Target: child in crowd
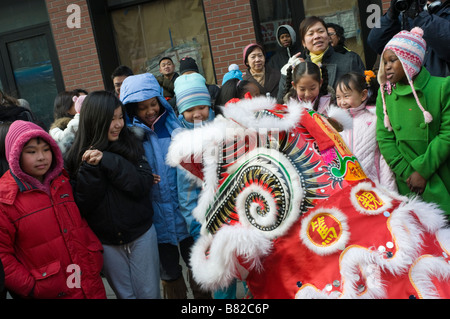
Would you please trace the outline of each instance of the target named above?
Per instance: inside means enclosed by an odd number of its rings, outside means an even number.
[[[79,131],[73,144],[66,156],[66,163],[69,170],[75,177],[74,185],[76,200],[81,212],[104,246],[104,262],[103,273],[119,299],[160,299],[159,274],[159,261],[155,227],[153,227],[153,212],[150,199],[151,187],[155,179],[144,156],[142,147],[124,124],[125,108],[113,92],[99,91],[90,94],[86,97],[80,119]]]
[[[413,193],[421,196],[424,201],[437,203],[450,219],[450,86],[450,77],[443,78],[431,76],[428,70],[422,67],[426,50],[426,43],[423,37],[423,30],[417,27],[409,31],[402,31],[397,34],[387,43],[382,54],[382,61],[378,75],[381,91],[376,102],[377,124],[377,139],[381,153],[395,174],[399,193],[405,195]]]
[[[63,155],[66,153],[71,146],[75,138],[75,135],[78,129],[79,123],[80,113],[83,102],[87,94],[82,94],[79,96],[74,95],[72,99],[74,106],[75,114],[73,118],[69,120],[66,127],[62,128],[54,125],[49,131],[50,135],[54,138],[60,148]]]
[[[336,95],[337,105],[343,109],[346,109],[352,118],[352,126],[344,130],[340,133],[344,141],[353,153],[358,159],[366,175],[375,182],[383,185],[389,189],[396,191],[397,189],[394,175],[380,153],[376,139],[376,126],[377,118],[374,112],[367,109],[375,104],[379,86],[374,73],[370,71],[366,71],[366,76],[353,72],[344,75],[337,81],[336,88]]]
[[[64,299],[107,298],[100,274],[102,266],[102,245],[81,215],[74,199],[68,174],[63,169],[63,158],[58,146],[48,133],[34,123],[19,120],[12,123],[5,140],[6,152],[10,168],[0,179],[0,253],[6,276],[6,288],[15,296],[22,298],[51,299]]]
[[[326,111],[330,104],[334,104],[334,93],[328,88],[328,74],[326,68],[323,66],[319,67],[317,64],[310,62],[299,62],[301,63],[287,69],[286,84],[284,102],[287,102],[290,97],[306,103],[311,103],[311,107],[314,111],[327,116]]]
[[[146,157],[155,173],[160,177],[160,182],[152,186],[152,204],[154,211],[154,222],[157,232],[160,257],[160,272],[163,288],[164,299],[185,299],[187,295],[187,288],[180,263],[180,252],[184,261],[188,266],[191,247],[194,241],[188,230],[179,206],[177,184],[177,169],[166,165],[166,156],[174,130],[181,128],[181,124],[171,106],[161,94],[161,88],[154,76],[148,73],[127,77],[122,85],[120,98],[126,107],[132,129],[141,137]]]
[[[215,116],[215,114],[212,108],[211,96],[206,85],[205,77],[197,73],[185,74],[179,76],[175,82],[175,93],[177,97],[177,108],[180,114],[178,117],[183,127],[187,129],[193,129],[213,120]],[[192,212],[196,206],[201,187],[194,182],[187,175],[188,173],[182,169],[177,168],[177,178],[178,198],[180,206],[180,210],[186,221],[188,229],[195,241],[200,235],[201,224],[193,217]],[[191,271],[188,268],[188,280],[194,295],[194,299],[202,299],[211,298],[211,294],[202,291],[195,281],[193,280]]]
[[[219,107],[221,106],[225,106],[227,102],[234,98],[241,99],[249,95],[252,97],[256,97],[261,95],[261,93],[258,85],[253,82],[245,80],[239,80],[239,78],[232,78],[227,81],[221,88],[216,101],[216,106],[215,110],[217,114],[222,114],[222,113]]]
[[[67,151],[68,148],[73,140],[74,139],[70,140],[71,135],[74,130],[70,126],[68,131],[64,132],[68,127],[70,121],[74,118],[76,114],[74,96],[78,97],[80,96],[87,95],[85,90],[77,89],[72,91],[65,91],[58,93],[54,101],[54,121],[50,127],[49,133],[62,148],[62,151]],[[76,124],[73,121],[71,125]]]
[[[239,66],[236,64],[232,64],[228,67],[228,71],[224,76],[222,82],[222,87],[228,80],[236,78],[240,80],[243,80],[243,73],[239,70]]]

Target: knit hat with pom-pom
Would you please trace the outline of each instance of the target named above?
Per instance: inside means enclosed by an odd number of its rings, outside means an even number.
[[[426,48],[426,43],[423,37],[423,29],[416,27],[409,31],[402,31],[397,34],[388,42],[383,51],[382,56],[386,50],[390,50],[394,52],[402,64],[405,74],[410,85],[414,96],[419,107],[422,111],[425,119],[425,123],[429,123],[432,121],[432,117],[430,113],[424,109],[420,102],[414,87],[413,80],[415,76],[419,73],[423,64]],[[387,81],[383,63],[381,63],[378,75],[378,81],[380,84],[383,103],[384,121],[385,127],[392,131],[392,129],[386,110],[386,106],[383,87],[389,81]]]
[[[237,79],[242,80],[243,79],[243,75],[241,71],[239,70],[239,66],[236,64],[231,64],[228,68],[228,72],[224,75],[222,83],[222,85],[228,81],[229,80],[235,78],[239,78]]]

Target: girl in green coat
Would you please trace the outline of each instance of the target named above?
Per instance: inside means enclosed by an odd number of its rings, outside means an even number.
[[[426,44],[422,37],[424,32],[419,28],[414,28],[411,32],[403,31],[394,36],[384,49],[378,77],[380,85],[380,93],[378,97],[376,110],[379,121],[377,121],[377,140],[379,144],[380,151],[395,174],[399,192],[403,195],[417,194],[421,196],[424,201],[437,203],[450,221],[450,77],[433,77],[422,65],[423,59],[426,49]]]

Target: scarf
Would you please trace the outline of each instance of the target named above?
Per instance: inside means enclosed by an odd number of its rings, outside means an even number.
[[[325,53],[326,51],[327,53],[328,47],[326,50],[321,53],[317,55],[311,52],[310,53],[310,57],[312,62],[316,64],[318,64],[322,62],[323,57]]]
[[[255,72],[251,69],[250,68],[250,72],[254,79],[263,87],[264,87],[265,81],[265,67],[261,73]]]
[[[181,113],[178,117],[178,118],[182,124],[182,126],[188,129],[192,129],[200,127],[207,123],[211,121],[215,118],[215,114],[213,110],[210,107],[209,112],[209,118],[205,121],[203,121],[199,123],[193,123],[186,121],[183,115]]]

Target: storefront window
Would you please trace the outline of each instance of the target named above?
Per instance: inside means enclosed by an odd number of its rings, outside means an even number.
[[[180,59],[187,56],[194,58],[198,64],[200,73],[204,75],[208,83],[215,83],[215,79],[202,3],[202,0],[186,0],[182,1],[170,0],[156,1],[115,10],[111,12],[116,42],[121,64],[127,65],[137,74],[145,72],[153,73],[155,76],[159,75],[159,60],[165,56],[171,57],[175,64],[178,72]]]
[[[276,51],[278,44],[277,45],[276,33],[277,29],[280,25],[287,24],[292,26],[292,14],[291,16],[292,9],[290,8],[289,1],[285,0],[257,0],[257,9],[259,16],[260,27],[262,35],[262,40],[266,51],[269,57],[272,53]]]
[[[36,0],[32,1],[26,0],[2,0],[0,14],[0,33],[2,33],[38,24],[48,22],[48,17],[45,2],[45,0]]]

